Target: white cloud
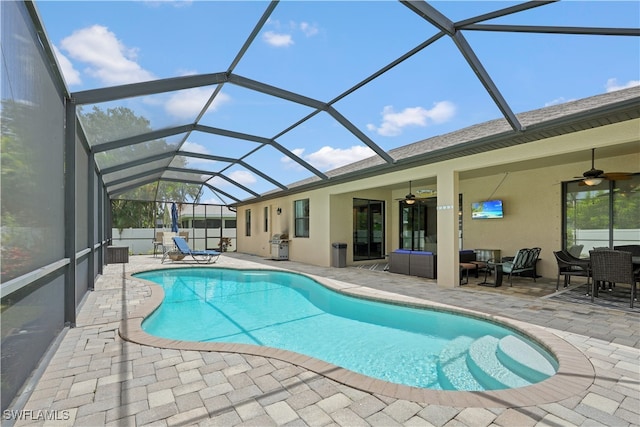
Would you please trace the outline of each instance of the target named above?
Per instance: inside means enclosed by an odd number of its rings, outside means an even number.
[[[277,31],[266,31],[262,37],[265,42],[270,45],[276,47],[288,47],[294,44],[294,33],[301,32],[307,37],[313,37],[319,33],[319,27],[315,24],[303,21],[301,22],[291,21],[286,25],[282,25],[280,21],[268,19],[267,24],[274,28]]]
[[[576,99],[567,99],[563,97],[558,97],[560,98],[557,98],[544,104],[544,107],[548,107],[550,106],[562,104],[568,102],[575,100]]]
[[[345,149],[335,148],[328,146],[324,146],[318,150],[305,156],[304,149],[299,148],[291,151],[318,169],[324,171],[330,170],[370,157],[375,154],[370,148],[363,146],[355,146]],[[302,167],[288,157],[283,157],[280,161],[286,166],[302,169]]]
[[[204,146],[200,144],[188,141],[186,141],[181,147],[181,151],[183,151],[201,154],[209,154],[209,153],[205,146]]]
[[[181,119],[194,120],[209,99],[213,92],[211,88],[195,88],[181,91],[170,96],[165,105],[165,111],[172,116]],[[230,101],[230,97],[220,91],[206,112],[213,112],[224,103]]]
[[[317,34],[318,34],[319,30],[317,26],[306,22],[302,22],[299,24],[299,28],[307,37],[311,37]]]
[[[277,47],[286,47],[294,44],[292,36],[289,34],[277,33],[272,31],[268,31],[263,34],[263,40],[272,46]]]
[[[60,51],[56,46],[53,46],[54,53],[60,66],[61,70],[66,82],[69,86],[82,84],[82,82],[79,71],[74,68],[70,60],[64,55]]]
[[[229,180],[235,181],[242,185],[246,186],[250,186],[257,182],[255,175],[245,170],[238,170],[230,173],[228,176]],[[234,186],[230,182],[225,179],[216,176],[209,180],[208,183],[215,187],[221,188],[222,187],[226,187],[228,188]]]
[[[100,24],[74,31],[70,36],[62,40],[61,47],[72,59],[86,64],[85,72],[108,85],[117,85],[151,80],[155,78],[152,73],[142,68],[136,61],[137,49],[128,48],[116,38],[115,34]]]
[[[305,157],[307,161],[320,170],[330,170],[371,156],[375,154],[370,148],[363,146],[353,146],[347,149],[343,149],[324,146],[319,150]]]
[[[299,168],[302,169],[302,165],[301,167],[296,161],[287,156],[283,156],[280,160],[284,167],[291,169]],[[299,157],[302,158],[304,152],[304,148],[298,148],[291,150],[293,154],[294,154]]]
[[[233,172],[229,174],[229,178],[243,185],[247,186],[256,183],[256,179],[255,175],[250,172],[243,170],[239,170]]]
[[[400,112],[396,112],[392,106],[385,106],[382,112],[382,122],[379,127],[373,124],[368,124],[367,127],[370,131],[374,131],[380,135],[385,136],[395,136],[400,135],[405,127],[410,126],[417,126],[424,127],[430,124],[438,124],[443,123],[451,119],[454,115],[456,111],[455,105],[448,101],[442,101],[434,104],[433,108],[427,109],[420,107],[412,107],[406,108]]]
[[[629,81],[625,84],[618,84],[617,79],[615,78],[611,78],[607,80],[606,86],[605,84],[606,92],[610,92],[625,89],[632,87],[639,86],[640,84],[640,80],[631,80]]]

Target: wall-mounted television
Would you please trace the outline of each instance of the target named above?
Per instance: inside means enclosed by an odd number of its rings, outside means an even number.
[[[502,200],[489,200],[485,201],[477,202],[472,203],[472,219],[490,219],[503,218],[504,214]]]

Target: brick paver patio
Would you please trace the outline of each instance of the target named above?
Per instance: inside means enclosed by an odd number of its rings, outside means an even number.
[[[81,308],[76,327],[67,331],[21,412],[19,421],[3,416],[3,425],[145,426],[202,425],[238,426],[329,425],[352,426],[413,426],[549,426],[592,425],[625,426],[640,425],[640,311],[625,311],[549,299],[548,295],[555,290],[555,282],[547,280],[515,279],[513,287],[483,288],[471,284],[453,289],[441,289],[428,280],[357,268],[323,268],[286,261],[277,262],[247,255],[224,254],[215,266],[244,267],[276,267],[315,275],[343,283],[359,285],[512,319],[544,328],[544,332],[567,341],[587,358],[595,371],[595,376],[582,391],[556,401],[521,407],[500,407],[427,403],[388,397],[388,393],[373,393],[350,387],[316,372],[277,358],[228,352],[202,351],[160,348],[122,340],[119,329],[128,325],[121,322],[149,303],[151,292],[148,284],[128,278],[130,273],[160,267],[160,259],[149,256],[132,256],[128,264],[109,264]]]

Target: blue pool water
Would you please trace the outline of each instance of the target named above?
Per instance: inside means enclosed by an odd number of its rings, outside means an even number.
[[[157,283],[163,287],[166,296],[159,308],[143,322],[142,327],[149,334],[170,339],[205,342],[243,343],[284,349],[313,357],[365,375],[395,383],[426,388],[452,390],[477,390],[500,389],[524,386],[547,378],[557,370],[557,362],[536,344],[511,330],[493,323],[445,312],[407,307],[346,296],[326,288],[310,278],[294,273],[254,270],[183,268],[139,273],[134,276]]]

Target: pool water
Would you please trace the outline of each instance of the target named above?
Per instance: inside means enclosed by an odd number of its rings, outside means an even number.
[[[447,312],[414,308],[350,297],[326,288],[308,277],[294,273],[258,270],[184,268],[139,273],[134,276],[157,283],[163,287],[166,296],[159,308],[143,322],[142,329],[153,336],[186,341],[240,343],[284,349],[313,357],[368,376],[399,384],[441,390],[483,390],[519,387],[544,380],[556,372],[557,364],[554,358],[529,339],[497,324]]]

